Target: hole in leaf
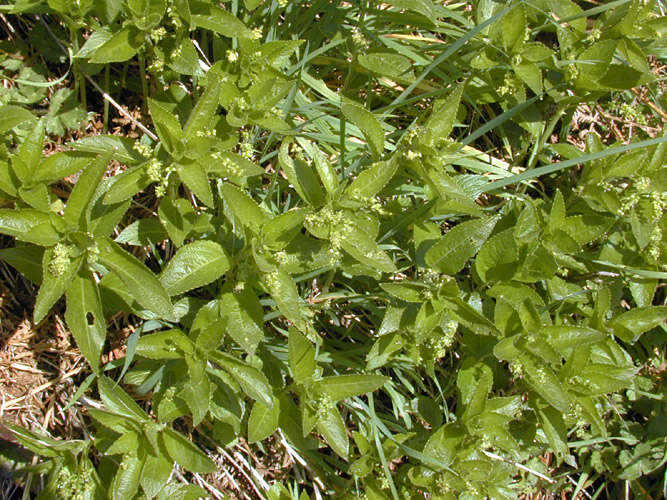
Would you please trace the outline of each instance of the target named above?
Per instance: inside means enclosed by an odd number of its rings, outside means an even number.
[[[95,322],[95,318],[93,314],[90,312],[89,311],[86,315],[87,322],[89,326],[94,326]]]

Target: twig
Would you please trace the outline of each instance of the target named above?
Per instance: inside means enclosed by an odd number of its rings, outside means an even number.
[[[220,491],[201,477],[198,473],[194,473],[193,476],[195,478],[196,482],[200,484],[204,488],[208,491],[217,499],[224,499],[225,495]]]
[[[255,478],[259,482],[261,487],[265,490],[269,490],[270,486],[259,473],[255,468],[251,466],[249,462],[242,456],[238,451],[234,453],[235,458],[241,461],[241,462],[252,474]]]
[[[554,484],[556,481],[545,475],[539,472],[529,468],[519,463],[512,460],[508,459],[487,451],[485,450],[481,450],[487,457],[504,462],[508,463],[518,468],[534,475],[546,481],[551,484]]]
[[[116,108],[118,112],[130,120],[135,126],[141,130],[153,140],[157,142],[158,137],[142,124],[137,120],[133,117],[123,108],[108,94],[93,80],[88,75],[84,75],[89,82],[103,97],[105,99]]]
[[[325,486],[321,480],[314,472],[309,466],[307,462],[290,446],[285,437],[281,429],[279,427],[278,432],[281,439],[281,443],[286,450],[289,456],[296,462],[305,468],[310,474],[312,478],[314,483],[318,485],[322,490],[326,490]]]
[[[203,62],[201,59],[198,61],[201,68],[206,72],[210,69],[211,65],[210,61],[208,59],[195,39],[191,39],[191,41],[196,48],[197,50],[203,58]]]
[[[82,365],[77,368],[68,372],[57,378],[47,382],[33,389],[27,394],[3,403],[0,413],[0,415],[2,411],[10,410],[9,406],[19,403],[27,398],[32,396],[54,385],[62,382],[68,378],[80,372],[86,367]]]
[[[575,487],[577,486],[577,482],[568,475],[567,474],[567,478]],[[588,498],[592,498],[590,494],[584,489],[582,488],[580,491]]]
[[[265,499],[263,494],[257,487],[245,470],[235,462],[234,458],[221,447],[217,445],[216,450],[226,458],[231,463],[234,468],[236,468],[249,483],[253,489],[256,495],[263,500]]]
[[[153,140],[157,142],[158,137],[141,123],[133,117],[106,92],[91,78],[87,74],[83,74],[86,79],[103,97],[106,100],[116,108],[120,114],[129,119],[135,126],[141,130]],[[52,37],[63,51],[68,55],[67,51],[60,41],[51,30],[46,22],[40,16],[36,16],[38,20],[42,23]]]
[[[661,116],[662,120],[667,122],[667,113],[666,113],[656,105],[652,102],[648,100],[643,96],[641,94],[637,88],[632,88],[631,90],[641,101],[652,109]]]

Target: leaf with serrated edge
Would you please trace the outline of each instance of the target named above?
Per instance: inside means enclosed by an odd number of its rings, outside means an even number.
[[[181,247],[167,264],[159,278],[162,285],[170,296],[178,295],[190,290],[203,286],[216,280],[230,268],[230,262],[225,251],[219,244],[212,241],[200,240]]]
[[[106,337],[106,324],[104,316],[98,287],[90,272],[81,273],[74,278],[66,293],[67,308],[65,314],[66,322],[72,333],[80,350],[94,371],[99,370],[99,361]]]
[[[396,173],[398,169],[398,161],[384,161],[375,163],[369,168],[362,171],[358,176],[348,187],[345,191],[345,196],[353,200],[366,200],[376,195],[386,186]]]
[[[64,269],[58,270],[59,274],[56,275],[51,268],[54,257],[54,248],[50,248],[45,251],[42,262],[43,274],[43,280],[38,293],[33,314],[35,324],[39,323],[46,315],[53,306],[62,296],[66,291],[74,279],[83,261],[83,256],[70,258]]]
[[[447,233],[434,245],[426,252],[425,257],[426,264],[433,269],[443,273],[456,274],[462,269],[468,259],[475,255],[489,236],[498,220],[498,216],[465,222],[456,226]]]
[[[277,428],[279,423],[280,409],[279,400],[275,399],[272,408],[261,401],[256,401],[252,408],[248,422],[248,440],[252,443],[261,441],[270,436]]]
[[[107,238],[100,238],[97,243],[100,262],[120,277],[129,292],[139,304],[157,314],[161,317],[168,320],[174,318],[174,312],[169,296],[155,275],[135,257],[125,251],[113,241]]]
[[[375,116],[368,110],[358,105],[345,102],[341,105],[341,109],[345,118],[357,126],[363,134],[369,146],[374,157],[379,158],[382,154],[384,147],[384,136],[381,124]]]
[[[185,469],[191,472],[200,473],[204,474],[214,472],[217,468],[214,462],[204,453],[181,434],[171,429],[167,428],[160,435],[163,441],[165,447],[170,457]]]
[[[310,341],[302,334],[297,330],[292,327],[289,331],[288,345],[289,355],[289,365],[295,382],[300,383],[306,382],[312,378],[316,371],[315,350]]]
[[[351,397],[373,392],[383,386],[389,380],[385,376],[370,374],[361,374],[357,375],[344,375],[325,377],[313,383],[313,390],[327,396],[334,401],[341,401]]]
[[[318,416],[317,427],[319,431],[324,437],[326,441],[331,447],[333,451],[346,460],[349,452],[349,439],[345,425],[338,409],[334,406],[326,409],[321,416]]]

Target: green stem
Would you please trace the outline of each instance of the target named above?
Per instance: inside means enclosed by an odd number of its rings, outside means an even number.
[[[539,140],[535,143],[526,167],[529,170],[534,168],[537,161],[538,155],[542,150],[565,111],[566,106],[561,104],[544,129]]]
[[[341,177],[345,180],[345,173],[346,165],[345,158],[346,136],[346,122],[345,118],[341,112],[340,123],[340,157]]]
[[[78,62],[75,60],[72,66],[72,70],[75,76],[74,78],[75,92],[79,92],[81,105],[85,110],[87,107],[87,103],[86,88],[84,76],[80,70]],[[73,23],[68,23],[68,27],[70,32],[70,40],[72,45],[72,49],[75,54],[79,51],[79,43],[78,30],[73,25]]]
[[[143,99],[142,100],[142,113],[146,115],[146,110],[148,95],[148,84],[146,76],[145,67],[145,61],[143,55],[138,55],[139,65],[139,70],[141,82],[142,94]]]
[[[103,130],[105,134],[108,130],[109,114],[109,101],[106,99],[104,99],[103,118]],[[105,84],[105,92],[110,95],[110,65],[106,63],[105,70],[104,80]]]

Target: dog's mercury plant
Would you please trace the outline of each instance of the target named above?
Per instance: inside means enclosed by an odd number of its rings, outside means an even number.
[[[214,480],[221,472],[216,450],[247,441],[260,456],[285,448],[294,462],[282,482],[252,488],[268,498],[469,499],[508,498],[546,490],[612,498],[620,484],[639,495],[657,495],[665,488],[665,323],[666,137],[662,131],[624,141],[604,141],[592,131],[579,139],[570,135],[572,117],[580,104],[603,105],[640,87],[654,93],[656,79],[648,60],[665,65],[663,1],[477,0],[466,4],[426,0],[327,2],[171,0],[17,1],[0,4],[1,13],[30,27],[35,13],[68,54],[71,75],[82,104],[92,111],[98,81],[124,80],[113,92],[144,110],[138,121],[152,125],[139,140],[117,134],[81,135],[47,156],[45,146],[58,141],[35,106],[46,94],[27,100],[18,77],[0,95],[0,200],[0,233],[7,235],[0,257],[38,287],[32,320],[37,325],[60,309],[92,375],[71,402],[93,426],[84,441],[54,439],[15,425],[16,439],[43,459],[24,470],[45,475],[32,486],[39,499],[187,499],[219,494],[188,483],[195,473]],[[121,314],[135,326],[122,359],[103,364],[110,318]],[[641,116],[661,111],[659,98]],[[623,108],[623,117],[637,119],[638,110]]]

